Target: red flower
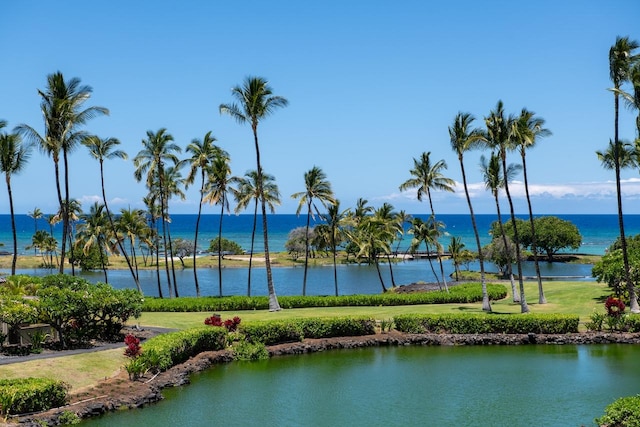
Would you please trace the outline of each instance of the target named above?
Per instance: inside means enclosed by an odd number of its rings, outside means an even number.
[[[618,298],[613,297],[609,296],[605,302],[605,307],[609,316],[614,317],[618,317],[622,315],[625,309],[625,305],[623,301]]]

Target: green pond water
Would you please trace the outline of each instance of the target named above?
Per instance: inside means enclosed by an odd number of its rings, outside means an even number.
[[[541,345],[537,346],[397,347],[331,351],[307,355],[282,357],[256,362],[237,362],[216,366],[203,373],[192,375],[192,385],[164,390],[165,400],[143,409],[117,412],[81,423],[86,426],[480,426],[595,426],[593,419],[602,415],[605,407],[619,397],[640,394],[640,346],[624,345],[561,346]]]

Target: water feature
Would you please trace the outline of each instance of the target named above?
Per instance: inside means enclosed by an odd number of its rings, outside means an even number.
[[[603,415],[604,407],[617,398],[638,393],[640,347],[628,345],[556,346],[534,346],[426,347],[374,348],[330,351],[308,355],[283,357],[254,362],[238,362],[216,366],[192,377],[192,385],[165,390],[166,400],[148,408],[115,413],[84,423],[87,427],[143,425],[148,426],[186,425],[191,426],[238,426],[253,425],[276,426],[362,425],[371,426],[406,425],[471,426],[503,425],[508,426],[569,426],[594,425],[593,418]]]

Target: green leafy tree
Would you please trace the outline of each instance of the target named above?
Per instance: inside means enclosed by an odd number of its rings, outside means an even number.
[[[340,201],[336,199],[333,204],[330,204],[327,208],[327,213],[323,217],[326,223],[326,227],[325,228],[329,237],[329,243],[333,258],[335,295],[339,296],[337,270],[337,264],[336,260],[337,256],[337,247],[346,239],[345,230],[350,223],[349,214],[351,210],[347,209],[342,211],[340,209]]]
[[[236,242],[223,238],[216,237],[216,238],[211,240],[208,250],[210,252],[217,252],[219,248],[224,252],[230,254],[239,254],[243,253],[242,247]]]
[[[331,204],[335,203],[330,183],[327,179],[326,175],[319,167],[315,166],[304,174],[305,187],[305,191],[292,194],[291,197],[300,200],[295,214],[299,215],[305,205],[307,213],[306,227],[307,231],[305,234],[306,239],[305,244],[305,262],[303,278],[302,295],[306,296],[306,289],[309,253],[309,235],[310,219],[315,218],[314,211],[320,216],[321,215],[314,201],[319,201],[325,209]]]
[[[174,239],[172,247],[173,250],[172,255],[174,257],[178,257],[181,263],[183,270],[185,267],[184,258],[191,256],[193,253],[193,242],[186,239],[178,238]]]
[[[628,275],[625,269],[621,241],[619,237],[608,249],[606,254],[597,262],[594,265],[592,269],[592,275],[598,282],[605,283],[611,288],[618,297],[626,296],[628,299],[629,279],[634,289],[640,285],[640,269],[636,268],[632,268]],[[640,265],[640,234],[627,239],[628,259],[631,264],[635,266]]]
[[[266,212],[266,200],[264,196],[264,185],[258,138],[258,126],[261,121],[279,108],[285,107],[289,104],[286,98],[273,95],[273,91],[266,80],[260,77],[247,77],[242,86],[235,86],[232,90],[232,95],[238,103],[226,104],[221,104],[219,110],[221,114],[227,114],[234,118],[239,124],[249,123],[253,132],[256,155],[256,163],[258,190],[260,197],[262,215],[265,257],[269,298],[269,311],[277,311],[281,309],[277,299],[272,275],[268,241],[268,228]]]
[[[110,239],[112,236],[109,229],[109,225],[104,205],[96,202],[90,208],[89,213],[81,216],[82,221],[78,227],[78,239],[77,243],[82,249],[85,256],[89,255],[90,252],[93,247],[97,248],[100,258],[100,265],[103,271],[105,281],[108,285],[108,279],[107,268],[108,260],[107,253],[112,250]]]

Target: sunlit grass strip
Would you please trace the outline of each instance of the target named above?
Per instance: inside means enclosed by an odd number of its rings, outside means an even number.
[[[395,293],[335,296],[281,296],[278,299],[282,309],[320,307],[395,306],[402,305],[472,303],[482,301],[481,285],[477,282],[453,287],[447,292],[443,291],[412,293]],[[260,310],[268,309],[268,297],[264,296],[249,297],[243,296],[231,296],[227,297],[185,297],[169,299],[146,298],[143,308],[144,312],[188,312],[221,311]],[[487,288],[490,300],[498,300],[504,298],[508,294],[505,285],[489,284]]]

